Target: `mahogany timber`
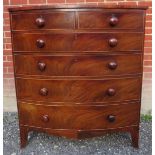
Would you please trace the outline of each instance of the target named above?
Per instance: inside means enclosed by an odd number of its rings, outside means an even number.
[[[142,55],[140,54],[123,54],[119,55],[113,54],[97,54],[93,55],[93,54],[86,55],[77,54],[51,55],[39,54],[35,55],[31,54],[15,54],[14,56],[15,68],[15,72],[17,76],[20,75],[30,75],[43,76],[95,76],[99,77],[110,76],[124,75],[139,74],[142,72],[142,65],[141,67]],[[116,65],[117,66],[112,66],[112,65]]]
[[[49,106],[35,105],[32,103],[27,102],[29,103],[23,103],[19,104],[20,111],[19,109],[20,121],[21,125],[25,125],[39,127],[55,129],[66,129],[83,130],[102,129],[115,128],[133,125],[138,125],[139,119],[139,104],[125,104],[109,106],[91,106],[87,105],[83,106],[76,105],[78,106]],[[114,121],[110,121],[109,116],[114,116],[115,120]]]
[[[106,10],[104,11],[84,11],[80,11],[78,14],[79,25],[79,29],[118,29],[135,29],[138,31],[143,30],[143,16],[141,12],[139,11],[135,11],[131,10],[127,11],[108,10]],[[111,20],[113,20],[111,19],[116,18],[117,20],[118,21],[113,24]]]
[[[136,11],[131,10],[127,11],[113,10],[104,10],[98,11],[94,10],[88,11],[81,11],[76,14],[74,12],[68,11],[70,12],[62,11],[48,11],[50,10],[42,12],[43,11],[30,12],[26,13],[28,12],[16,13],[12,14],[12,18],[13,20],[12,25],[12,29],[15,30],[37,30],[39,26],[40,30],[57,29],[75,29],[75,25],[79,29],[131,29],[135,29],[138,31],[143,30],[143,26],[142,25],[144,20],[141,11]],[[113,24],[112,25],[111,21],[114,17],[118,19],[117,23]],[[40,19],[44,20],[42,24],[40,27],[38,22],[36,21]],[[77,15],[78,25],[76,25],[75,21]],[[22,18],[25,20],[20,20]]]
[[[105,133],[110,132],[130,132],[133,146],[138,149],[141,99],[143,64],[144,40],[145,20],[146,6],[106,5],[52,5],[50,6],[39,6],[17,7],[9,8],[12,40],[15,81],[19,117],[20,137],[20,144],[21,148],[25,147],[28,141],[28,133],[31,131],[45,132],[57,136],[63,136],[76,139],[89,138],[96,136],[101,136]]]
[[[29,51],[39,52],[46,51],[51,52],[55,51],[60,52],[64,52],[68,51],[72,52],[81,51],[101,51],[99,52],[107,51],[111,52],[112,51],[141,51],[143,47],[143,42],[142,37],[143,39],[143,33],[123,33],[119,32],[111,33],[102,33],[98,34],[83,33],[79,33],[73,34],[75,33],[63,34],[55,34],[48,32],[50,33],[31,33],[23,32],[21,33],[17,32],[19,33],[14,33],[12,34],[13,42],[13,47],[14,51],[18,51],[20,52],[24,51],[31,52]],[[114,38],[117,40],[117,44],[111,46],[112,43],[109,40]],[[45,45],[40,45],[43,44]]]
[[[89,10],[96,9],[124,9],[131,10],[129,9],[133,10],[136,9],[140,10],[144,10],[148,9],[148,6],[144,5],[143,7],[143,5],[139,6],[135,5],[127,5],[123,4],[125,5],[118,4],[120,5],[107,4],[109,5],[102,4],[98,5],[94,4],[84,4],[80,5],[80,4],[73,5],[67,4],[69,5],[65,4],[66,5],[62,4],[57,4],[59,5],[48,5],[34,6],[30,6],[14,7],[10,7],[9,10],[10,12],[23,11],[27,11],[25,12],[29,11],[34,10],[32,11],[37,10],[44,10],[57,9],[61,10],[62,9],[91,9]]]
[[[74,29],[75,27],[75,16],[74,12],[52,12],[54,11],[45,13],[47,12],[32,13],[26,13],[16,14],[16,13],[12,15],[13,22],[12,23],[12,29],[15,30],[23,30],[36,29],[40,28],[38,29]],[[44,21],[45,22],[41,24],[43,25],[39,27],[39,23],[37,23],[37,19],[38,21],[39,19],[43,19]],[[25,20],[21,20],[22,17]]]
[[[52,79],[42,79],[20,78],[16,78],[17,90],[17,99],[34,100],[45,101],[50,102],[48,101],[55,102],[72,102],[76,103],[93,102],[110,102],[108,103],[116,101],[115,102],[127,100],[140,100],[140,94],[141,94],[139,90],[141,86],[141,78],[139,77],[134,77],[134,78],[112,79],[93,79],[87,80],[81,79],[77,80],[67,80],[69,79],[64,80],[60,79],[61,80],[56,79],[50,80]],[[111,95],[108,94],[109,89],[113,89],[116,91],[115,94]],[[43,93],[39,91],[45,91],[48,93],[41,94]]]

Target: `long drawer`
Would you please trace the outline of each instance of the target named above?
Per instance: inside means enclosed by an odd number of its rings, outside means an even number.
[[[20,75],[21,74],[25,75],[52,76],[97,76],[97,77],[110,75],[111,76],[135,74],[142,73],[142,58],[141,54],[137,54],[107,55],[95,54],[97,55],[82,55],[74,54],[76,55],[71,54],[65,55],[41,55],[23,54],[25,55],[16,54],[14,57],[15,67],[15,71],[16,75]]]
[[[20,124],[38,127],[57,129],[79,129],[83,130],[92,129],[104,129],[121,127],[133,125],[137,125],[139,120],[139,113],[140,105],[137,103],[120,105],[106,106],[46,106],[36,105],[29,103],[19,103]]]
[[[20,78],[16,78],[17,94],[18,99],[31,100],[39,101],[56,102],[72,102],[77,103],[92,102],[94,103],[99,102],[103,103],[104,102],[108,102],[110,105],[110,102],[117,102],[127,100],[140,100],[140,96],[141,92],[140,93],[141,83],[141,77],[134,77],[136,78],[110,79],[103,80],[101,79],[89,79],[91,80],[81,79],[77,80],[65,79],[42,79]]]
[[[86,51],[94,51],[101,51],[99,52],[108,51],[116,51],[114,52],[120,51],[124,51],[122,52],[129,51],[141,51],[143,46],[143,34],[141,33],[91,33],[82,33],[74,34],[76,33],[64,34],[55,34],[48,32],[50,33],[21,33],[17,32],[19,33],[13,33],[13,47],[14,51],[23,52],[21,51],[31,52],[29,51],[38,52],[44,52],[42,51],[51,52],[66,52],[66,51],[70,52],[81,51],[81,52]]]

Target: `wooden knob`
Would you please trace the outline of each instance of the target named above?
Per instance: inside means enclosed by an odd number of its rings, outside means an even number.
[[[40,28],[45,26],[45,22],[44,18],[40,17],[36,19],[36,25]]]
[[[48,94],[48,92],[47,88],[44,88],[40,89],[40,95],[45,96],[49,95]]]
[[[49,116],[48,115],[44,115],[43,114],[42,119],[44,122],[48,122],[49,120]]]
[[[116,69],[117,67],[117,63],[115,62],[109,62],[108,64],[108,68],[112,70]]]
[[[39,48],[43,48],[45,45],[45,44],[44,40],[40,39],[39,38],[36,42],[37,47]]]
[[[42,62],[39,62],[38,65],[38,67],[40,71],[44,71],[46,67],[46,64]]]
[[[116,26],[118,22],[118,18],[116,16],[112,16],[109,21],[109,24],[112,26]]]
[[[111,88],[110,88],[107,90],[107,94],[110,96],[114,96],[116,92],[115,89]]]
[[[107,118],[109,122],[114,122],[115,120],[115,116],[113,115],[108,115]]]
[[[117,45],[118,41],[116,38],[113,38],[109,39],[109,44],[111,47],[115,47]]]

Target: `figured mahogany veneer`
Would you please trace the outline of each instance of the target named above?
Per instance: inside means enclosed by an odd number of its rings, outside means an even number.
[[[46,12],[39,11],[41,12],[33,13],[34,12],[28,13],[16,13],[12,14],[12,29],[15,30],[27,30],[36,29],[37,31],[38,27],[40,29],[74,29],[75,25],[75,13],[70,11],[68,12],[60,11],[52,12],[54,11],[49,12],[45,11]],[[20,20],[23,19],[25,20]]]
[[[136,11],[131,10],[127,12],[128,11],[112,10],[105,11],[101,10],[97,11],[96,10],[93,10],[89,11],[81,11],[76,13],[71,11],[70,12],[60,11],[43,11],[45,12],[39,11],[27,13],[24,12],[19,14],[17,13],[13,13],[12,16],[13,20],[12,25],[12,29],[15,30],[33,30],[38,29],[38,27],[42,29],[74,29],[75,27],[75,16],[78,16],[79,25],[78,25],[80,29],[90,29],[88,28],[95,29],[112,29],[110,28],[117,29],[137,29],[137,31],[143,30],[143,16],[142,11]],[[25,19],[23,22],[21,18]]]
[[[20,108],[19,113],[21,117],[21,122],[19,122],[23,125],[26,125],[39,127],[55,129],[75,129],[80,130],[101,129],[114,128],[126,126],[135,125],[138,123],[139,119],[139,104],[134,104],[136,103],[124,105],[102,106],[87,106],[89,105],[83,106],[47,106],[37,105],[26,103],[20,103],[19,108]]]
[[[137,77],[133,78],[115,79],[113,79],[101,80],[103,79],[83,80],[82,79],[76,80],[63,80],[53,79],[55,80],[49,79],[34,79],[18,78],[16,79],[17,89],[17,95],[18,99],[22,99],[35,100],[51,102],[72,102],[76,103],[95,102],[110,102],[116,102],[120,101],[136,99],[136,100],[140,100],[140,94],[139,90],[141,86],[141,78]],[[109,95],[109,89],[114,89],[116,93],[112,95]]]
[[[80,55],[78,54],[74,55],[70,54],[66,55],[44,55],[20,54],[16,54],[15,56],[14,54],[15,66],[15,71],[16,75],[24,75],[49,76],[96,76],[96,77],[124,75],[141,74],[142,70],[142,65],[141,67],[142,59],[142,55],[140,54],[131,54],[111,55],[105,54],[103,55],[99,54]]]
[[[123,10],[122,11],[118,10],[112,10],[110,11],[80,11],[78,15],[79,24],[79,28],[84,29],[90,29],[88,28],[95,29],[137,29],[137,31],[142,31],[143,29],[143,16],[142,12],[138,11],[128,10],[127,12]]]
[[[96,136],[101,136],[105,133],[110,132],[130,132],[133,146],[138,148],[140,112],[143,64],[143,59],[145,20],[145,10],[147,7],[130,6],[82,5],[57,5],[53,6],[38,6],[10,8],[10,17],[14,67],[17,98],[19,117],[20,137],[21,141],[21,148],[25,147],[27,143],[28,131],[39,131],[58,136],[62,136],[79,139],[84,138],[88,138]]]
[[[98,33],[100,34],[94,33],[79,33],[81,34],[77,33],[62,34],[58,33],[59,34],[45,33],[24,33],[26,32],[21,33],[17,32],[18,33],[13,33],[13,47],[14,51],[20,51],[18,52],[24,51],[28,52],[32,51],[37,52],[44,52],[42,51],[54,52],[58,51],[59,52],[63,52],[70,51],[75,53],[77,51],[82,51],[80,52],[87,51],[91,51],[89,52],[98,51],[102,52],[105,51],[141,51],[142,49],[143,42],[142,37],[143,39],[143,34],[141,33],[116,33],[118,32],[112,33]]]

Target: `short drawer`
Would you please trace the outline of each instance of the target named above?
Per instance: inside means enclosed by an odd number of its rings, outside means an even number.
[[[62,11],[57,12],[55,11],[40,11],[36,12],[22,13],[23,12],[14,13],[11,15],[11,19],[12,23],[11,22],[12,28],[12,30],[35,30],[52,29],[74,29],[75,25],[75,21],[74,12],[70,11],[66,12]]]
[[[139,120],[139,115],[140,105],[135,103],[130,104],[107,106],[48,106],[36,105],[29,103],[19,103],[20,124],[38,127],[57,129],[79,129],[83,130],[92,129],[104,129],[121,127],[133,125],[137,125]]]
[[[104,11],[82,11],[78,12],[79,28],[82,29],[111,29],[109,30],[116,29],[135,29],[138,31],[142,31],[144,22],[143,11],[139,10],[126,10],[128,11],[120,10],[106,10]]]
[[[58,55],[37,55],[27,54],[23,55],[18,54],[14,55],[15,69],[16,76],[17,75],[27,75],[58,76],[95,76],[97,77],[106,76],[125,75],[142,73],[142,59],[141,54],[135,54],[113,55],[105,55],[101,54],[95,55],[91,54],[87,55],[68,55],[62,55],[64,56]]]
[[[56,102],[61,102],[68,103],[66,102],[83,103],[90,102],[94,104],[98,102],[102,103],[107,102],[117,102],[127,100],[140,100],[141,88],[141,77],[137,77],[133,78],[127,78],[109,79],[105,80],[97,79],[88,80],[82,79],[77,79],[73,80],[69,79],[40,79],[20,78],[16,78],[17,94],[18,99],[31,100],[39,101]]]
[[[66,51],[71,52],[82,51],[80,52],[88,51],[86,52],[97,51],[103,52],[110,51],[141,51],[143,46],[143,34],[141,33],[99,33],[101,34],[93,33],[84,33],[72,34],[74,33],[68,34],[62,34],[42,33],[13,33],[13,47],[14,51],[19,52],[25,51],[30,52],[30,51],[39,52],[45,51],[52,52],[66,52]]]

